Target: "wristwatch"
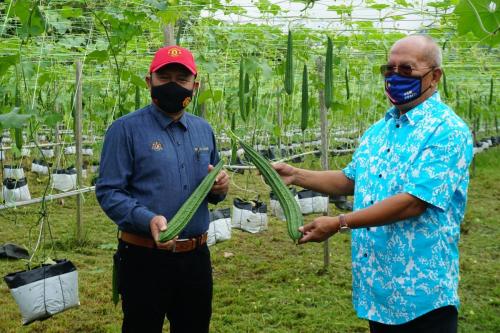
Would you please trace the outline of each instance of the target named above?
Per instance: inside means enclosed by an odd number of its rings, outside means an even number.
[[[339,232],[342,233],[349,233],[351,230],[348,225],[346,221],[345,215],[343,214],[341,214],[338,216],[340,224]]]

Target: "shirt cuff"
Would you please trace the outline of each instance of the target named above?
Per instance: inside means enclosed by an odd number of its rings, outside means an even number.
[[[207,198],[208,202],[215,205],[216,204],[224,200],[226,196],[226,194],[217,194],[209,193],[207,196]]]
[[[133,210],[132,215],[132,221],[134,226],[137,230],[139,232],[147,235],[151,235],[150,224],[151,219],[155,216],[158,215],[143,207],[138,207]]]

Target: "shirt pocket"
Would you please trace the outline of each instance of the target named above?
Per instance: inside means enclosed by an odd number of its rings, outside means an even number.
[[[194,162],[195,176],[197,183],[201,182],[203,179],[208,173],[208,166],[210,163],[210,151],[208,147],[195,147],[194,152]]]

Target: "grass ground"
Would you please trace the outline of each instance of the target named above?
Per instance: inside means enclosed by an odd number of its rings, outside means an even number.
[[[350,244],[349,235],[335,235],[330,241],[329,255],[331,263],[327,271],[323,270],[323,244],[293,245],[287,235],[284,222],[271,217],[268,231],[257,235],[234,230],[231,240],[211,247],[214,275],[213,332],[368,332],[367,323],[357,318],[351,304]],[[81,307],[57,315],[43,322],[36,322],[26,327],[21,326],[21,318],[17,307],[5,283],[0,282],[0,332],[120,332],[121,307],[114,307],[111,301],[111,274],[113,246],[116,242],[116,229],[101,211],[92,193],[85,195],[84,220],[85,241],[75,242],[75,199],[66,199],[63,206],[55,201],[49,205],[49,216],[57,253],[50,256],[70,259],[78,268]],[[498,167],[500,160],[500,147],[477,156],[475,174],[470,184],[468,208],[462,227],[460,267],[461,265],[459,332],[500,332],[500,261],[500,223],[500,174]],[[0,211],[0,243],[11,242],[28,246],[30,230],[33,237],[37,232],[38,205],[22,208]],[[268,201],[268,189],[258,176],[247,175],[233,175],[234,183],[228,197],[219,207],[228,207],[234,196],[253,197],[256,193],[243,191],[245,187],[258,192],[263,200]],[[25,265],[22,261],[2,260],[0,264],[0,276],[23,269]],[[42,186],[32,177],[29,182],[33,197],[41,195]],[[346,164],[346,158],[337,158],[332,161],[332,167],[339,168]],[[302,167],[317,167],[317,162],[306,160]],[[47,239],[42,252],[50,253],[50,243]],[[312,220],[315,216],[307,216],[306,221]]]

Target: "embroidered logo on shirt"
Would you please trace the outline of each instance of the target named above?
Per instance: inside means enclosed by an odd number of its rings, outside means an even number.
[[[161,142],[157,141],[154,141],[151,146],[152,150],[155,151],[159,151],[163,150],[163,146]]]
[[[191,101],[191,97],[187,97],[183,100],[182,104],[183,108],[187,107]]]

